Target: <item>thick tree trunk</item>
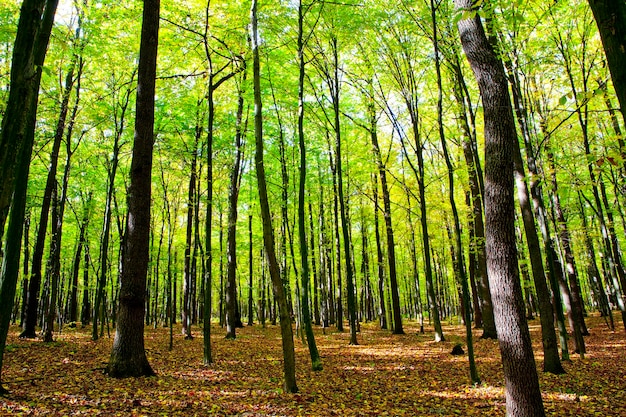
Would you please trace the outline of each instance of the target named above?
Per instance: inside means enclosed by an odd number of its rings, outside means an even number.
[[[121,282],[119,301],[118,321],[111,356],[106,370],[109,375],[115,377],[133,377],[154,375],[154,372],[148,362],[144,347],[144,329],[146,278],[148,268],[149,252],[152,160],[154,140],[154,106],[160,6],[160,0],[144,0],[139,59],[135,132],[128,193],[128,207],[126,247],[122,261]]]
[[[11,204],[14,191],[17,166],[22,147],[27,145],[34,133],[36,112],[42,69],[53,24],[58,0],[26,0],[22,3],[11,63],[9,94],[4,111],[0,133],[0,250],[3,240],[5,225]]]
[[[26,199],[29,169],[34,140],[38,92],[42,70],[58,1],[51,0],[45,3],[40,1],[25,1],[21,9],[13,55],[9,100],[5,109],[0,136],[0,231],[0,242],[3,238],[5,224],[10,207],[11,214],[7,233],[9,237],[0,272],[0,395],[6,392],[1,383],[1,374],[4,352],[17,285],[24,219],[26,211]]]
[[[494,52],[486,36],[479,16],[475,15],[470,18],[460,20],[458,24],[462,46],[479,85],[484,111],[486,164],[485,171],[486,246],[488,273],[494,305],[494,314],[504,369],[507,415],[536,417],[545,415],[538,380],[530,336],[524,313],[524,306],[517,265],[514,222],[513,177],[512,173],[514,145],[517,140],[512,109],[502,63]],[[472,2],[467,0],[456,0],[456,7],[462,11],[476,12],[472,7]]]
[[[617,94],[625,124],[626,122],[626,3],[622,0],[589,0],[589,4],[591,8],[598,27],[605,52],[611,76]]]
[[[26,141],[17,156],[19,160],[15,174],[15,184],[12,204],[11,205],[10,218],[7,230],[7,244],[0,272],[0,395],[8,393],[1,383],[2,379],[3,357],[9,328],[11,311],[14,301],[19,271],[19,262],[23,227],[22,223],[25,215],[28,176],[33,144]]]

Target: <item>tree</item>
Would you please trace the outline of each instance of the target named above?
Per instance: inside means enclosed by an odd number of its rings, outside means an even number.
[[[433,34],[433,44],[435,56],[435,62],[437,86],[437,117],[438,131],[448,173],[449,199],[454,223],[453,240],[454,253],[456,260],[455,265],[456,275],[462,289],[462,306],[464,306],[463,313],[466,329],[466,341],[467,345],[470,375],[470,379],[473,384],[480,384],[480,379],[476,368],[474,356],[471,317],[469,303],[470,298],[463,252],[460,221],[454,195],[455,186],[454,177],[454,170],[447,146],[444,128],[443,97],[443,89],[438,35],[437,12],[442,4],[441,2],[435,3],[435,0],[430,0],[430,4]]]
[[[308,247],[305,220],[305,195],[307,171],[306,148],[304,128],[304,92],[305,64],[304,49],[308,38],[304,39],[303,28],[304,17],[311,6],[305,8],[300,0],[298,7],[298,62],[299,66],[298,91],[298,143],[300,154],[298,197],[298,234],[300,247],[301,265],[301,282],[302,286],[301,303],[303,322],[313,370],[317,371],[322,369],[320,356],[316,344],[312,326],[312,319],[310,309],[310,281]]]
[[[228,216],[227,239],[227,257],[228,261],[226,289],[226,323],[227,331],[226,338],[235,340],[237,327],[242,327],[237,299],[237,284],[236,280],[237,262],[237,247],[236,243],[238,210],[237,210],[240,188],[242,164],[243,142],[243,137],[245,133],[245,124],[243,119],[244,105],[243,87],[239,87],[238,97],[235,142],[235,156],[233,166],[230,177],[230,182],[228,194]],[[241,82],[245,84],[246,74],[244,71]]]
[[[135,130],[128,196],[127,238],[122,267],[118,320],[113,347],[106,371],[112,377],[133,377],[154,375],[154,372],[148,362],[144,347],[144,327],[146,280],[149,256],[152,157],[154,142],[154,110],[160,5],[160,0],[144,0],[139,58]]]
[[[387,60],[391,73],[403,100],[409,115],[413,141],[409,146],[398,120],[387,103],[387,113],[400,137],[404,153],[408,156],[408,149],[410,145],[417,159],[417,166],[407,157],[409,164],[417,179],[420,210],[421,214],[420,221],[422,232],[423,251],[427,294],[435,334],[434,339],[438,342],[445,341],[440,318],[440,314],[433,276],[433,267],[427,210],[424,150],[424,138],[421,131],[420,108],[420,93],[416,76],[416,57],[411,45],[412,39],[399,28],[394,28],[392,34],[397,45],[387,45],[388,52]],[[394,291],[394,283],[391,281],[391,290]]]
[[[29,140],[30,131],[34,132],[35,117],[43,62],[45,58],[56,11],[58,0],[24,0],[21,7],[11,64],[9,95],[4,112],[0,134],[0,250],[6,221],[14,190],[15,172],[22,145]]]
[[[257,10],[257,0],[252,0],[250,14],[250,37],[253,56],[253,76],[255,115],[254,125],[255,129],[255,163],[260,205],[263,227],[263,236],[265,252],[268,262],[268,266],[275,298],[279,306],[280,324],[282,339],[283,356],[284,388],[287,393],[294,393],[298,391],[295,376],[295,355],[293,339],[293,332],[287,304],[287,300],[284,289],[276,256],[273,228],[271,218],[264,165],[263,144],[263,123],[260,81],[260,67]]]
[[[485,148],[485,215],[487,266],[494,307],[494,315],[506,381],[505,388],[507,414],[514,416],[541,416],[545,415],[525,312],[517,264],[514,221],[513,176],[512,170],[514,145],[517,138],[507,81],[502,63],[489,43],[479,16],[472,2],[467,0],[455,0],[458,12],[463,13],[458,25],[462,45],[479,87],[484,110]]]
[[[589,4],[591,8],[599,30],[611,75],[612,80],[614,85],[624,121],[626,124],[626,3],[622,0],[589,0]]]
[[[2,258],[2,265],[0,275],[0,394],[7,392],[1,385],[2,362],[16,290],[24,220],[26,209],[26,195],[31,156],[33,148],[39,84],[58,2],[53,0],[47,2],[26,0],[22,5],[15,42],[11,72],[10,93],[2,123],[0,141],[1,159],[0,178],[0,241],[4,235],[4,227],[10,206],[11,214],[7,234],[10,238],[6,248],[6,253]]]

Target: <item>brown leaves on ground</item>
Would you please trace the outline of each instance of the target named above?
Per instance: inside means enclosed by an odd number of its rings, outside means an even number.
[[[264,329],[259,325],[239,329],[237,340],[225,340],[223,329],[214,326],[212,343],[215,363],[208,367],[202,365],[203,340],[197,327],[195,340],[183,340],[178,330],[173,351],[168,351],[168,328],[146,329],[146,348],[151,365],[157,373],[156,377],[120,380],[107,377],[103,372],[111,348],[112,338],[104,338],[96,342],[90,340],[91,329],[64,329],[53,344],[17,339],[18,328],[11,328],[5,359],[2,382],[11,393],[0,399],[0,415],[101,415],[105,416],[184,415],[375,416],[432,416],[501,415],[505,414],[503,378],[497,341],[475,339],[476,360],[483,384],[475,387],[469,384],[467,356],[451,356],[453,344],[464,342],[462,326],[444,327],[447,343],[434,343],[431,334],[419,335],[415,323],[407,322],[405,326],[406,335],[398,336],[379,330],[374,323],[362,324],[358,347],[348,345],[350,334],[316,328],[316,338],[324,369],[312,373],[306,345],[296,341],[298,394],[282,393],[282,358],[279,328],[274,325]],[[582,361],[578,355],[572,355],[572,361],[564,364],[567,374],[558,376],[540,373],[540,381],[546,410],[549,415],[568,416],[626,416],[625,366],[626,342],[624,331],[610,332],[599,316],[588,319],[591,336],[586,338],[588,352]],[[535,320],[531,325],[537,363],[540,370],[542,362],[538,324]]]

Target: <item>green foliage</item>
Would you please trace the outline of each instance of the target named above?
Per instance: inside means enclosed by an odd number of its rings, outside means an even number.
[[[373,101],[382,156],[388,171],[405,314],[410,315],[410,298],[413,287],[409,211],[419,234],[419,215],[428,217],[440,281],[440,293],[452,310],[458,309],[446,225],[450,216],[446,170],[437,135],[436,88],[429,5],[424,2],[393,1],[327,2],[313,0],[305,2],[306,70],[304,105],[306,109],[304,125],[309,164],[307,197],[311,202],[314,231],[320,234],[320,216],[324,217],[329,253],[333,252],[333,181],[331,169],[332,110],[325,71],[331,70],[331,40],[337,39],[345,181],[359,292],[365,284],[365,271],[360,270],[364,251],[370,255],[369,277],[376,277],[372,175],[376,170],[367,130],[369,100]],[[625,198],[622,182],[624,159],[623,135],[615,133],[606,105],[606,97],[616,102],[594,23],[585,1],[549,3],[534,1],[476,2],[471,10],[453,11],[451,2],[436,2],[444,86],[444,127],[457,181],[456,198],[462,220],[464,245],[469,241],[470,208],[464,205],[469,180],[461,146],[463,138],[454,86],[457,66],[466,83],[479,147],[482,143],[482,115],[477,90],[460,50],[456,22],[477,16],[489,22],[489,31],[498,39],[500,52],[521,81],[524,108],[529,112],[531,142],[522,152],[537,155],[541,184],[547,184],[546,146],[553,152],[561,196],[573,234],[575,251],[582,251],[579,193],[589,194],[588,164],[606,181],[609,202],[615,203],[616,219]],[[213,83],[245,62],[251,71],[247,29],[249,6],[246,2],[185,0],[163,2],[158,62],[153,183],[153,224],[152,267],[159,267],[158,288],[154,277],[150,294],[163,297],[168,258],[173,262],[171,272],[182,270],[188,182],[193,152],[199,157],[200,226],[206,217],[206,168],[209,157],[214,166],[214,222],[209,232],[213,238],[214,293],[219,290],[220,232],[220,214],[226,213],[229,176],[232,165],[238,88],[244,89],[246,127],[238,231],[241,287],[247,279],[247,214],[253,214],[254,286],[260,287],[262,269],[261,232],[253,157],[251,76],[234,75],[216,89],[212,155],[207,155],[207,87],[213,73]],[[49,160],[50,143],[57,121],[62,83],[73,53],[80,53],[85,63],[77,118],[72,139],[73,156],[62,260],[64,270],[69,270],[77,243],[80,212],[88,194],[94,195],[88,234],[92,275],[106,264],[110,269],[110,294],[117,286],[119,244],[122,238],[130,151],[133,137],[137,53],[141,16],[140,1],[89,1],[81,5],[82,42],[71,42],[78,24],[77,13],[68,6],[56,25],[44,71],[37,125],[37,143],[29,181],[29,204],[32,219],[37,218]],[[287,227],[277,238],[295,233],[297,162],[296,132],[298,69],[296,44],[297,19],[295,2],[273,0],[260,5],[262,95],[264,103],[265,159],[275,229],[280,231],[283,186],[287,186]],[[0,115],[6,99],[13,39],[19,11],[17,0],[0,4]],[[119,171],[116,178],[111,251],[107,264],[98,258],[114,136],[120,136]],[[418,128],[424,152],[427,213],[417,211],[417,182],[409,165],[415,164],[415,153],[402,151],[401,137],[408,142]],[[420,116],[418,126],[412,126],[405,98],[406,88],[398,77],[415,83]],[[584,153],[576,110],[582,107],[593,144],[589,156]],[[299,262],[296,238],[293,253],[285,247],[288,278],[294,283]],[[281,176],[279,137],[284,137],[288,182],[284,185]],[[423,280],[421,248],[417,245],[419,277]],[[368,242],[365,248],[358,233],[365,228]],[[198,149],[193,148],[197,128],[201,131]],[[573,84],[567,76],[565,66],[571,67]],[[620,239],[624,236],[623,225],[617,223]],[[172,252],[166,253],[171,232]],[[169,208],[173,228],[167,226]],[[30,227],[31,241],[37,227]]]

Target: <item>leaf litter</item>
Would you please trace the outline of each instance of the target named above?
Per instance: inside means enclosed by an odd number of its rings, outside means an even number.
[[[311,372],[306,344],[296,341],[298,394],[285,394],[282,390],[282,357],[279,327],[256,325],[239,329],[236,341],[223,339],[225,332],[216,325],[212,328],[212,347],[214,363],[208,367],[202,364],[203,342],[201,330],[196,327],[194,340],[184,340],[182,336],[175,336],[173,351],[168,350],[169,328],[145,328],[145,342],[148,358],[158,376],[146,378],[113,379],[103,373],[112,346],[112,338],[102,338],[95,342],[90,340],[91,328],[64,328],[53,343],[18,339],[19,329],[12,326],[9,336],[3,372],[3,386],[11,392],[0,399],[0,415],[65,416],[173,416],[177,415],[306,416],[503,416],[505,412],[502,366],[497,341],[479,339],[480,330],[475,330],[475,356],[482,384],[475,386],[470,385],[466,355],[454,356],[449,354],[456,343],[464,343],[464,326],[449,324],[443,328],[447,342],[437,343],[432,340],[432,333],[419,334],[417,323],[405,322],[405,335],[394,335],[379,329],[375,323],[362,323],[358,346],[349,346],[349,334],[315,328],[317,345],[322,357],[323,371]],[[546,414],[556,416],[626,416],[626,348],[624,330],[610,332],[600,317],[594,316],[587,319],[591,335],[585,338],[588,352],[583,359],[572,353],[570,362],[564,362],[565,375],[539,374]],[[539,323],[535,320],[530,325],[537,364],[540,370],[542,361]]]

